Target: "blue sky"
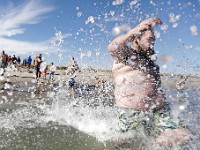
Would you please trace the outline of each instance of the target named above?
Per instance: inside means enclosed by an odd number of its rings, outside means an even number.
[[[130,29],[134,27],[143,20],[150,17],[158,17],[165,23],[160,27],[155,28],[156,35],[157,39],[155,49],[158,53],[158,62],[161,67],[161,72],[183,72],[196,74],[200,71],[198,67],[200,64],[200,37],[199,33],[200,27],[200,0],[194,0],[190,1],[186,0],[101,0],[49,0],[0,0],[0,49],[5,50],[9,54],[14,54],[19,55],[23,58],[29,55],[35,57],[38,53],[42,53],[48,63],[52,61],[58,65],[66,65],[71,56],[75,56],[79,64],[84,67],[90,66],[107,69],[111,69],[113,61],[107,50],[108,43],[117,35],[126,33]]]

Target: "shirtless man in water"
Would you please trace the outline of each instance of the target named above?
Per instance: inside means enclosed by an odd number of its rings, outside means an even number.
[[[108,49],[114,59],[114,64],[112,70],[114,79],[115,87],[114,92],[116,104],[119,108],[129,110],[133,110],[138,112],[142,112],[141,116],[148,112],[149,113],[157,114],[154,112],[160,112],[165,106],[165,99],[164,94],[161,88],[161,81],[159,71],[159,66],[155,62],[156,58],[154,49],[155,39],[153,28],[157,26],[162,24],[161,20],[157,18],[151,18],[144,21],[134,28],[129,31],[126,35],[121,35],[117,37],[109,44]],[[171,121],[170,121],[174,126],[164,130],[155,136],[157,143],[161,145],[170,145],[174,143],[182,144],[186,142],[190,139],[190,132],[185,128],[181,126],[176,125]],[[133,124],[128,128],[130,129],[135,128]],[[126,131],[129,129],[124,129]]]

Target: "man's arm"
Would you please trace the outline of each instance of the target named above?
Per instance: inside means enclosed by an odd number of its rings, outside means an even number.
[[[154,26],[157,26],[163,23],[162,22],[159,18],[150,18],[148,19],[147,19],[142,22],[137,26],[129,31],[126,35],[125,38],[127,39],[131,39],[142,35],[145,31],[150,30],[152,30]]]

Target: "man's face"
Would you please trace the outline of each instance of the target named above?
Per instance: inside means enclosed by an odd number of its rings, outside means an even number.
[[[155,37],[153,33],[153,31],[149,30],[147,31],[145,31],[145,32],[141,37],[139,41],[139,46],[143,49],[150,49],[148,48],[152,49],[154,47],[155,41]]]

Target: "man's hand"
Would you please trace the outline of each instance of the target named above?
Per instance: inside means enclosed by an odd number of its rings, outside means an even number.
[[[150,29],[154,26],[157,26],[162,24],[163,23],[159,18],[155,17],[156,18],[150,18],[145,20],[141,23],[140,24],[139,26],[145,28],[146,25],[146,29]]]
[[[158,18],[154,18],[153,20],[156,26],[163,24],[163,22]]]

